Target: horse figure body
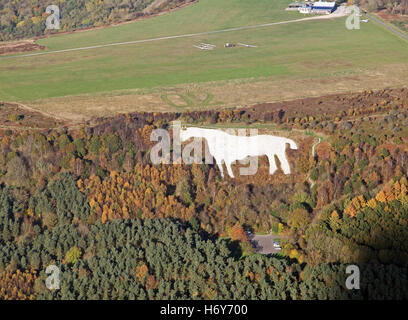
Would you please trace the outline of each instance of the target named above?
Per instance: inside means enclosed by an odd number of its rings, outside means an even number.
[[[223,168],[222,164],[225,163],[229,175],[234,179],[234,175],[231,166],[232,163],[238,160],[242,160],[248,157],[262,156],[265,155],[268,157],[270,167],[269,171],[271,175],[275,173],[277,167],[274,156],[276,155],[280,161],[282,169],[285,174],[290,174],[290,166],[285,154],[286,150],[286,144],[288,143],[291,149],[297,149],[297,145],[293,140],[286,138],[268,135],[249,136],[251,137],[231,135],[220,130],[189,127],[191,128],[183,129],[180,132],[181,143],[194,137],[206,139],[208,145],[209,151],[214,158],[221,172],[222,177],[224,177]]]

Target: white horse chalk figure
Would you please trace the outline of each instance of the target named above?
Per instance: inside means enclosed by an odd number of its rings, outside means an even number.
[[[280,161],[282,170],[286,174],[290,174],[290,166],[286,156],[286,144],[288,143],[291,149],[297,150],[297,145],[293,140],[286,138],[268,135],[249,136],[251,137],[231,135],[220,130],[191,127],[180,130],[180,139],[182,143],[192,138],[202,138],[206,139],[208,145],[209,151],[214,158],[221,172],[221,176],[224,177],[222,162],[225,162],[229,177],[235,178],[230,164],[238,160],[242,160],[248,157],[262,156],[265,155],[268,157],[270,169],[269,174],[274,174],[277,169],[274,156],[276,155]]]

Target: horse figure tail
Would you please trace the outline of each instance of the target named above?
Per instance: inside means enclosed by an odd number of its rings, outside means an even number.
[[[296,142],[290,139],[286,139],[286,143],[287,143],[289,144],[291,149],[296,150],[298,149]]]

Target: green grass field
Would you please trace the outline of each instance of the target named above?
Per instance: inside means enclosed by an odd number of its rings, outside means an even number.
[[[336,74],[355,74],[363,70],[371,70],[389,65],[408,65],[408,42],[402,40],[372,22],[361,25],[361,30],[350,31],[345,28],[345,18],[327,20],[308,21],[248,30],[128,45],[13,59],[0,59],[0,100],[26,102],[56,97],[107,92],[118,90],[157,87],[225,80],[256,78],[269,78],[274,80],[303,79],[317,77],[329,77]],[[283,10],[290,0],[200,0],[198,3],[168,14],[120,26],[52,37],[37,42],[52,51],[96,45],[208,31],[280,21],[300,19],[304,16],[296,12],[287,12]],[[230,49],[222,48],[225,42],[238,42],[254,44],[259,48],[247,48],[241,47]],[[192,46],[201,42],[208,42],[218,46],[214,51],[202,51]]]

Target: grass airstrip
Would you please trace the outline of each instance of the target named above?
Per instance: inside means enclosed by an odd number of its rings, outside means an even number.
[[[374,22],[362,23],[360,30],[346,30],[344,17],[340,18],[297,22],[250,29],[192,36],[66,52],[55,51],[124,42],[207,32],[232,28],[299,19],[305,17],[297,12],[288,12],[284,10],[290,0],[200,0],[199,2],[171,13],[131,23],[99,29],[55,36],[36,41],[47,48],[49,54],[23,57],[0,57],[0,100],[19,102],[57,116],[79,119],[128,111],[166,111],[241,105],[329,93],[351,91],[388,86],[403,86],[408,84],[408,43]],[[193,46],[204,42],[216,45],[215,50],[201,50]],[[233,48],[223,48],[226,43],[244,43],[258,46],[254,48],[239,46]]]

